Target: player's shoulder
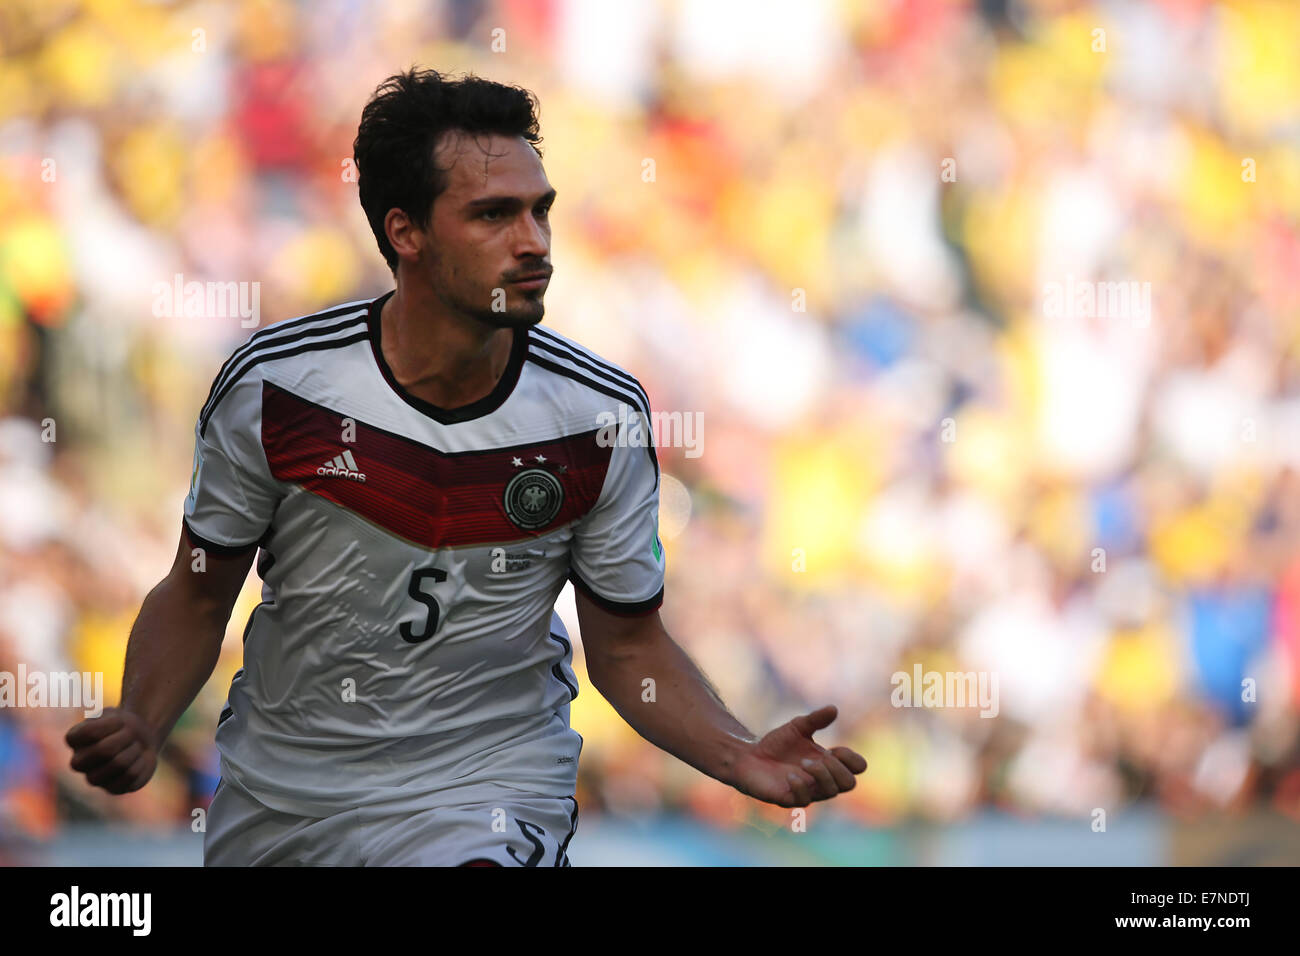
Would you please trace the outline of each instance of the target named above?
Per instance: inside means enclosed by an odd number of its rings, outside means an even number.
[[[646,390],[639,379],[629,370],[579,343],[575,339],[539,325],[529,329],[527,361],[550,376],[559,385],[582,389],[598,404],[606,404],[612,401],[629,403],[649,414],[649,400]]]
[[[229,354],[223,368],[239,363],[262,362],[277,358],[291,358],[311,350],[315,346],[330,347],[367,329],[369,308],[374,301],[374,297],[333,305],[311,313],[281,320],[254,332]]]
[[[317,311],[276,322],[253,333],[229,353],[214,377],[199,418],[200,430],[234,390],[258,383],[270,367],[288,362],[311,362],[319,360],[319,352],[347,347],[369,339],[369,309],[375,298],[366,298],[333,305]]]

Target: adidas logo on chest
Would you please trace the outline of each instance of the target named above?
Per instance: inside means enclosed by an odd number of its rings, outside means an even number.
[[[317,475],[328,477],[340,477],[364,483],[366,479],[365,474],[361,473],[350,449],[344,451],[317,469]]]

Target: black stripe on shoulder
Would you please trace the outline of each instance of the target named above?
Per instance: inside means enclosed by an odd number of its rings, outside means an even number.
[[[369,331],[364,328],[357,333],[344,337],[320,341],[309,342],[283,351],[264,351],[251,356],[247,362],[240,367],[237,373],[229,377],[228,381],[216,395],[200,418],[200,436],[205,435],[207,425],[221,400],[238,382],[248,370],[265,361],[294,356],[308,352],[326,350],[343,347],[359,342],[368,341]]]
[[[638,386],[615,378],[600,368],[584,360],[572,353],[560,349],[541,341],[535,340],[529,344],[532,348],[544,351],[583,369],[591,375],[607,382],[616,388],[624,390],[633,397],[633,404],[646,415],[649,422],[649,405]]]
[[[270,337],[311,323],[327,321],[368,306],[364,301],[340,306],[324,311],[280,322],[257,331],[246,341],[235,349],[222,365],[213,381],[205,406],[218,389],[223,376],[249,352],[267,342]]]
[[[526,355],[526,360],[555,373],[579,382],[593,389],[622,402],[627,402],[629,397],[627,392],[617,390],[618,386],[605,380],[592,378],[588,375],[563,365],[557,364],[531,351]],[[645,446],[648,451],[655,470],[656,486],[659,478],[659,467],[653,441],[648,441]],[[640,403],[634,400],[632,404],[640,410]],[[648,429],[651,424],[648,415],[645,424]]]
[[[258,333],[243,346],[235,351],[221,368],[214,380],[204,407],[204,413],[229,376],[243,374],[232,370],[247,358],[264,350],[311,336],[333,334],[366,320],[366,313],[362,312],[336,324],[323,327],[313,324],[288,334],[262,338],[268,332],[288,332],[291,326],[296,327],[306,324],[310,320],[317,322],[339,317],[332,312],[327,314],[280,324]]]
[[[612,375],[635,385],[637,381],[632,375],[578,343],[564,337],[553,331],[542,326],[531,326],[530,330],[533,334],[550,342],[574,354],[579,355],[602,367]]]
[[[530,348],[539,350],[528,355],[529,359],[544,367],[594,387],[596,382],[604,383],[605,387],[597,389],[606,394],[618,398],[626,404],[630,404],[643,413],[649,422],[649,406],[643,402],[641,394],[625,383],[613,379],[591,366],[572,356],[551,348],[541,342],[530,342]],[[542,355],[541,350],[549,352],[560,358],[582,367],[583,371],[560,365]]]
[[[600,370],[606,376],[620,381],[633,389],[645,402],[645,410],[648,416],[650,404],[647,393],[636,378],[578,345],[560,338],[556,333],[535,326],[530,329],[534,336],[534,344],[544,348],[556,355],[560,355],[592,371]],[[542,339],[549,345],[542,345]]]
[[[329,320],[363,308],[368,308],[368,303],[363,301],[339,306],[332,309],[280,322],[256,332],[243,344],[235,349],[223,364],[214,380],[205,405],[216,391],[222,376],[251,349],[259,346],[269,337],[313,322]]]

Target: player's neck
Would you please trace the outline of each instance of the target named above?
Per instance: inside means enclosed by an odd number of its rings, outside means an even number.
[[[402,286],[385,302],[380,314],[380,336],[383,355],[396,381],[410,394],[441,408],[452,409],[473,403],[491,393],[508,365],[514,339],[512,329],[492,329],[469,317],[448,314],[444,304],[431,294],[425,296]]]

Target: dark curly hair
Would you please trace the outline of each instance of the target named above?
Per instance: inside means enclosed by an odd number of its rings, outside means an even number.
[[[523,137],[541,157],[537,97],[523,88],[490,81],[470,74],[453,80],[435,71],[414,69],[391,76],[379,85],[364,109],[353,147],[359,182],[359,198],[380,249],[391,270],[396,270],[398,258],[386,235],[384,221],[389,209],[399,208],[423,229],[428,225],[434,200],[447,188],[446,171],[434,163],[434,148],[440,136],[449,130]]]

